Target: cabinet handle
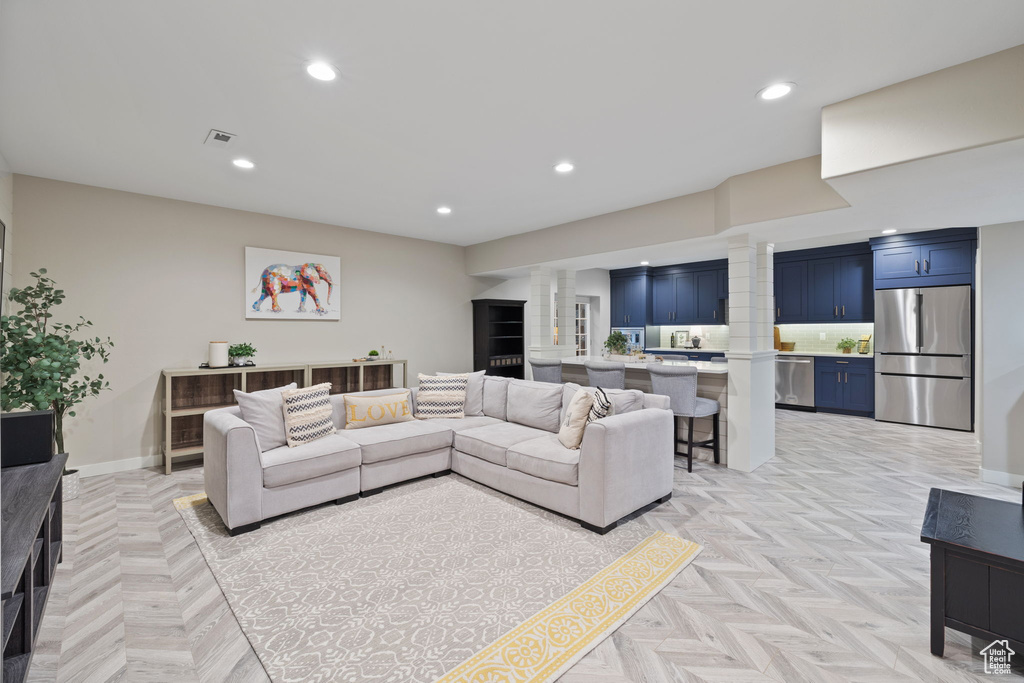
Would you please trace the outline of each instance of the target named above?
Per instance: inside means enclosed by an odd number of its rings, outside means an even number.
[[[915,260],[915,273],[920,273],[920,265],[919,260]]]
[[[844,304],[841,308],[841,316],[844,317],[845,317],[845,306]]]
[[[717,308],[714,312],[713,310],[713,318],[717,319]]]
[[[834,317],[838,317],[839,314],[838,307],[839,306],[835,306],[834,309]]]
[[[848,383],[848,372],[843,374],[845,375],[845,383]]]
[[[837,371],[837,383],[841,383],[841,372]]]
[[[777,317],[780,317],[781,315],[781,308],[779,307],[777,307]]]
[[[930,268],[930,264],[928,259],[924,259],[924,270],[926,273],[929,272]]]
[[[849,364],[849,361],[836,361],[837,364]]]

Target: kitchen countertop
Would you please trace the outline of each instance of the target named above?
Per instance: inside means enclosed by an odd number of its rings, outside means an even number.
[[[728,374],[727,364],[723,363],[715,363],[708,361],[665,361],[661,363],[640,362],[625,362],[627,370],[635,369],[640,370],[646,370],[648,365],[684,365],[696,367],[699,374]],[[582,366],[585,361],[603,361],[604,359],[600,357],[570,357],[562,359],[563,364],[578,365]]]
[[[702,348],[664,347],[645,347],[645,352],[650,353],[688,353],[692,352],[697,353],[723,353],[727,352],[727,349],[719,349],[700,347]]]
[[[873,359],[873,353],[865,354],[860,354],[855,352],[848,354],[836,351],[824,352],[779,351],[779,356],[802,356],[825,357],[854,358],[860,358]]]

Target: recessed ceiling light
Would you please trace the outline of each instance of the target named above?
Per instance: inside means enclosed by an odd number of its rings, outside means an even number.
[[[764,100],[773,100],[778,99],[787,95],[792,91],[796,83],[779,83],[773,84],[761,90],[757,93],[757,97]]]
[[[640,264],[641,266],[645,266],[649,265],[649,261],[641,261]]]
[[[559,173],[567,173],[571,172],[574,168],[573,164],[569,162],[561,162],[554,166],[554,169]]]
[[[331,81],[335,79],[337,74],[334,68],[330,65],[324,62],[311,62],[306,68],[308,74],[314,78],[323,81]]]
[[[236,167],[244,169],[249,170],[254,168],[254,163],[247,159],[239,158],[232,161]]]
[[[452,209],[446,206],[442,206],[437,208],[437,213],[443,215],[447,215],[451,213]]]
[[[890,229],[886,229],[882,231],[883,236],[884,235],[895,234],[897,231],[897,229],[891,228]]]

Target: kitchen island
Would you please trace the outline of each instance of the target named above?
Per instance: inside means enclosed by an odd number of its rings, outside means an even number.
[[[728,363],[665,360],[661,363],[647,362],[627,362],[625,379],[626,389],[636,389],[652,394],[651,378],[646,366],[654,364],[669,365],[686,365],[696,367],[698,371],[697,396],[717,400],[721,404],[720,425],[720,458],[722,466],[728,463]],[[562,381],[589,386],[587,373],[583,363],[588,360],[603,361],[602,357],[571,357],[562,359]],[[694,425],[696,441],[710,440],[712,432],[712,417],[696,418]],[[694,449],[694,458],[713,462],[711,449]],[[685,420],[677,420],[678,438],[687,439],[687,426]]]

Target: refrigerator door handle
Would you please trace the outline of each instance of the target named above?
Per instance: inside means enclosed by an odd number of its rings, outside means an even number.
[[[916,344],[918,353],[922,352],[923,344],[923,294],[919,289],[917,292],[917,304],[916,327],[917,337]]]

